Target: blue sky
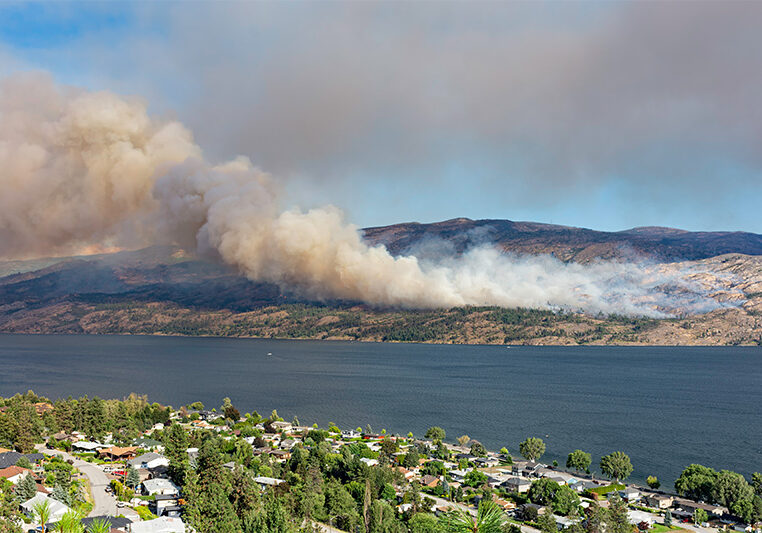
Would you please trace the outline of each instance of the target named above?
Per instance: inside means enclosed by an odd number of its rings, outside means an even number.
[[[735,3],[721,10],[709,3],[255,3],[66,3],[0,4],[0,75],[35,69],[48,71],[61,83],[143,97],[153,113],[183,120],[210,157],[221,160],[243,154],[282,180],[289,202],[307,207],[329,203],[340,206],[357,225],[377,225],[411,220],[432,221],[458,217],[532,220],[610,230],[646,225],[665,225],[697,230],[741,230],[762,232],[759,204],[762,197],[762,67],[761,4]]]

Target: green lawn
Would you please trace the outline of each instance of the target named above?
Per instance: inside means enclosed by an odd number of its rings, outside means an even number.
[[[623,490],[626,486],[622,484],[610,484],[612,485],[599,487],[592,489],[588,489],[587,492],[599,495],[600,496],[607,494],[611,492]]]

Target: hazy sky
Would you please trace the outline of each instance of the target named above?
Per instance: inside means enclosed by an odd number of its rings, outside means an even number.
[[[0,4],[0,76],[33,69],[50,71],[58,82],[143,97],[154,114],[177,118],[189,126],[210,158],[224,160],[241,153],[282,182],[289,201],[306,207],[332,203],[347,211],[349,219],[362,226],[413,220],[432,221],[457,217],[533,220],[613,230],[642,225],[670,225],[688,229],[762,230],[762,2],[549,2],[234,3],[202,2]]]

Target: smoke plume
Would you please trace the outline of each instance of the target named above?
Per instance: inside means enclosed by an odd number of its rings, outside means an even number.
[[[523,306],[659,316],[676,306],[706,309],[707,301],[694,294],[677,303],[663,286],[685,288],[679,276],[667,276],[635,263],[601,262],[590,265],[565,264],[549,256],[521,257],[503,254],[488,246],[473,248],[461,256],[433,261],[410,256],[393,257],[385,247],[365,244],[357,227],[345,222],[340,211],[332,206],[306,211],[280,209],[276,181],[243,157],[218,165],[207,162],[191,134],[180,122],[150,117],[143,102],[106,92],[89,92],[55,85],[47,75],[29,75],[5,80],[0,91],[0,258],[14,258],[71,253],[93,246],[131,246],[171,242],[223,260],[253,280],[272,282],[314,298],[362,301],[373,305],[429,308],[474,305]]]

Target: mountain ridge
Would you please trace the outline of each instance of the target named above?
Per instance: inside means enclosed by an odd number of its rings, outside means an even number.
[[[695,232],[673,228],[646,226],[614,232],[607,232],[584,228],[543,223],[492,219],[473,220],[465,218],[458,218],[434,223],[404,223],[362,229],[366,240],[373,244],[383,244],[395,255],[406,254],[427,238],[441,239],[454,245],[456,252],[461,253],[470,246],[481,244],[485,237],[489,235],[489,243],[498,245],[506,252],[532,254],[549,253],[564,261],[589,262],[596,259],[624,259],[636,256],[663,261],[692,260],[703,259],[731,253],[741,253],[747,255],[762,255],[762,235],[748,232],[729,231]]]
[[[692,282],[703,285],[719,308],[706,314],[659,320],[634,317],[602,317],[544,310],[484,308],[463,308],[419,311],[373,308],[357,302],[317,301],[276,285],[248,280],[226,265],[193,256],[174,246],[161,246],[96,255],[0,262],[0,333],[47,333],[207,335],[289,338],[512,344],[762,344],[762,235],[739,232],[688,232],[666,228],[636,228],[614,233],[538,223],[488,220],[476,221],[461,218],[432,224],[405,223],[362,230],[371,245],[384,244],[395,256],[413,251],[421,255],[460,254],[475,246],[492,245],[513,254],[550,253],[565,261],[591,262],[599,258],[648,260],[667,271],[679,265],[694,269]]]

